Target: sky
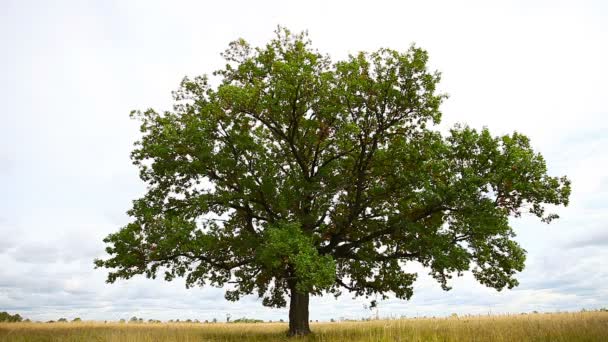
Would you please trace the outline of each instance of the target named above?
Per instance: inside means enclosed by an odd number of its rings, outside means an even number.
[[[183,281],[168,282],[138,278],[105,285],[106,270],[94,270],[93,259],[104,255],[103,237],[129,222],[126,210],[146,189],[128,155],[138,137],[138,124],[127,115],[134,109],[171,110],[171,94],[183,77],[210,73],[223,65],[220,54],[232,40],[242,37],[255,46],[267,43],[278,24],[295,31],[307,30],[316,48],[337,60],[359,51],[371,51],[384,47],[405,51],[412,43],[429,51],[431,68],[442,72],[441,90],[451,97],[444,103],[442,129],[462,122],[476,128],[487,126],[495,135],[517,131],[530,137],[534,148],[545,156],[551,175],[567,175],[574,183],[570,206],[555,209],[561,218],[549,225],[529,217],[511,220],[519,242],[528,252],[527,268],[517,276],[521,284],[513,290],[496,291],[477,284],[469,273],[452,281],[453,289],[445,293],[421,268],[411,301],[392,299],[380,301],[379,316],[428,316],[592,309],[608,306],[608,174],[608,62],[608,1],[313,1],[299,2],[277,1],[36,1],[0,0],[0,266],[0,309],[38,320],[81,317],[86,320],[117,320],[123,318],[225,320],[227,314],[270,320],[287,319],[287,309],[266,309],[255,295],[232,304],[223,298],[224,290],[210,287],[185,290]],[[311,298],[311,318],[321,320],[369,317],[368,301],[345,294],[337,300],[331,296]]]

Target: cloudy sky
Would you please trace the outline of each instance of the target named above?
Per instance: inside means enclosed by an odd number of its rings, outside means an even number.
[[[112,320],[134,316],[159,319],[225,319],[226,314],[276,320],[287,317],[287,311],[264,308],[255,296],[234,304],[224,300],[222,289],[208,288],[185,289],[181,281],[169,283],[138,278],[111,285],[104,284],[106,270],[93,270],[93,258],[103,255],[102,237],[130,221],[125,212],[145,188],[128,157],[138,133],[137,124],[129,119],[129,110],[152,107],[161,110],[171,108],[171,94],[183,77],[208,73],[223,65],[219,54],[231,40],[241,37],[258,46],[271,38],[278,23],[296,31],[307,29],[316,47],[336,59],[358,51],[387,47],[404,50],[413,42],[429,51],[431,67],[443,72],[442,90],[451,95],[443,107],[444,128],[461,121],[477,128],[487,126],[497,135],[517,130],[529,136],[535,148],[545,156],[552,175],[568,175],[574,183],[570,207],[557,209],[562,218],[549,226],[527,217],[511,221],[528,253],[527,269],[519,275],[520,287],[499,293],[476,284],[468,274],[452,282],[455,289],[445,293],[422,270],[412,301],[388,300],[380,303],[380,315],[435,315],[571,310],[608,306],[608,142],[608,2],[604,1],[388,1],[265,1],[186,2],[182,1],[38,1],[0,0],[0,298],[0,311],[16,312],[39,321],[61,317]],[[328,297],[312,299],[311,318],[315,319],[369,316],[364,300],[353,300],[346,294],[338,300]]]

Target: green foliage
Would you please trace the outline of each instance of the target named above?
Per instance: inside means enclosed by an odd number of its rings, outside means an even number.
[[[319,255],[311,236],[306,235],[297,223],[280,223],[269,227],[264,233],[263,243],[258,250],[258,261],[268,272],[280,277],[287,270],[292,269],[297,280],[296,287],[300,292],[319,293],[324,289],[328,289],[335,283],[335,264],[330,255]]]
[[[110,268],[108,283],[142,274],[153,279],[160,273],[167,280],[185,276],[187,286],[235,284],[225,294],[231,301],[256,292],[267,306],[286,306],[285,294],[293,291],[316,294],[327,292],[339,295],[344,288],[358,296],[395,294],[399,298],[411,298],[416,274],[404,272],[404,264],[417,262],[427,267],[444,289],[449,290],[449,279],[470,270],[481,283],[499,290],[518,285],[514,275],[524,268],[525,252],[515,241],[509,218],[529,213],[548,223],[558,216],[546,211],[546,205],[567,205],[571,186],[567,177],[549,177],[543,157],[532,149],[529,139],[520,133],[495,137],[488,131],[457,125],[446,135],[433,128],[441,119],[439,107],[446,96],[435,91],[441,74],[427,70],[428,52],[414,46],[405,52],[383,49],[370,53],[361,52],[336,63],[313,49],[306,35],[279,29],[276,37],[263,47],[253,48],[242,39],[231,43],[224,55],[227,65],[213,74],[219,82],[210,82],[207,76],[185,78],[176,93],[174,111],[159,113],[151,109],[131,113],[141,121],[141,138],[131,156],[148,188],[147,194],[133,202],[132,222],[105,238],[109,258],[95,261],[97,267]]]
[[[0,312],[0,322],[19,322],[23,321],[23,318],[18,314],[14,314],[12,315],[7,312],[3,311],[4,312]]]

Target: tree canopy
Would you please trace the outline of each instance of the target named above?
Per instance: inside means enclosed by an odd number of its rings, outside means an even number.
[[[10,313],[3,311],[4,312],[0,312],[0,322],[19,322],[23,321],[23,318],[18,314],[13,314],[11,315]]]
[[[108,282],[141,274],[154,279],[160,271],[166,280],[185,276],[187,286],[229,286],[225,297],[231,301],[253,292],[263,298],[264,306],[284,307],[290,295],[290,331],[295,334],[308,332],[308,296],[349,291],[358,296],[393,293],[397,298],[410,299],[417,275],[403,271],[406,264],[416,262],[425,266],[446,291],[450,277],[471,270],[478,282],[498,290],[518,285],[514,275],[524,267],[525,252],[515,240],[508,217],[529,213],[548,223],[559,216],[546,211],[546,205],[567,205],[571,184],[566,177],[549,177],[543,157],[532,149],[528,138],[520,133],[494,137],[487,129],[477,130],[462,124],[443,134],[436,128],[442,116],[439,107],[446,96],[435,91],[441,74],[427,70],[428,53],[415,45],[405,52],[383,49],[370,53],[360,52],[336,63],[313,48],[306,34],[281,29],[266,46],[254,48],[242,39],[232,42],[223,54],[227,64],[210,77],[185,78],[176,92],[174,110],[160,113],[152,109],[131,112],[140,121],[142,136],[131,156],[148,186],[146,195],[132,203],[132,222],[106,238],[108,259],[96,261],[96,266],[110,268]]]

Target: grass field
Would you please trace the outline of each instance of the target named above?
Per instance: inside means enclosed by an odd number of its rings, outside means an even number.
[[[316,323],[311,324],[313,335],[304,338],[290,339],[285,337],[287,323],[225,324],[149,323],[132,324],[86,322],[72,323],[0,323],[0,341],[109,341],[113,342],[194,341],[345,341],[353,342],[358,341],[608,341],[608,312],[581,312],[574,313],[536,314],[501,316],[485,316],[415,319],[385,320],[364,322]]]

